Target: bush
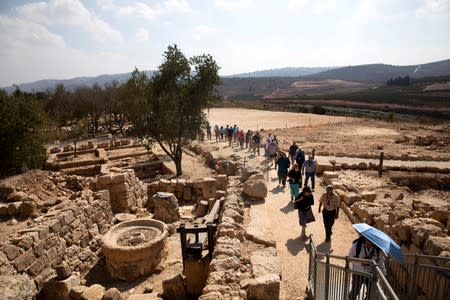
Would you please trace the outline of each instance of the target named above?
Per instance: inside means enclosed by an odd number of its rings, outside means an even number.
[[[311,109],[311,113],[316,114],[323,115],[327,113],[326,109],[321,106],[313,106]]]

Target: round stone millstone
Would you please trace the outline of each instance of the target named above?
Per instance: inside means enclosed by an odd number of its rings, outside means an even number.
[[[168,233],[166,224],[157,220],[146,218],[125,221],[114,226],[102,237],[102,250],[105,256],[108,274],[114,279],[118,279],[127,281],[131,281],[143,276],[151,275],[159,264],[166,250],[166,242]]]

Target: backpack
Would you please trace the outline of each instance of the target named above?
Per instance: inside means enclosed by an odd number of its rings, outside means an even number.
[[[364,244],[365,238],[362,236],[353,241],[352,244],[357,243],[356,246],[356,253],[355,257],[359,258],[360,253],[362,248],[363,242]],[[380,249],[377,247],[375,247],[375,253],[378,258],[379,256]]]
[[[299,165],[303,164],[304,161],[305,163],[305,154],[303,149],[299,148],[296,152],[296,158],[295,158],[297,162]]]
[[[268,148],[268,153],[271,154],[275,154],[277,150],[277,144],[276,142],[272,140],[273,141],[269,144],[267,150]]]

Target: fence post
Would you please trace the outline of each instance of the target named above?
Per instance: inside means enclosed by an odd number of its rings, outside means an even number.
[[[329,289],[330,279],[329,281],[330,273],[330,260],[329,253],[327,253],[326,256],[325,276],[325,298],[323,299],[328,300],[329,297],[328,292],[329,294]]]
[[[344,297],[348,298],[347,297],[349,293],[350,278],[349,265],[349,258],[347,255],[345,258],[345,270],[344,287]]]
[[[417,298],[417,284],[416,280],[417,276],[418,260],[418,257],[416,252],[414,255],[414,261],[412,273],[412,278],[410,284],[409,296],[409,300],[413,300]]]
[[[376,262],[374,261],[372,261],[372,270],[370,278],[370,287],[367,287],[366,298],[369,299],[377,299],[379,295],[377,295],[377,284],[378,276],[376,268]]]
[[[186,252],[186,242],[187,244],[186,237],[186,233],[185,224],[183,223],[181,223],[179,228],[181,244],[182,257],[183,263],[183,272],[185,268]]]
[[[383,163],[384,157],[384,152],[380,152],[380,160],[378,170],[378,177],[381,178],[382,176]]]

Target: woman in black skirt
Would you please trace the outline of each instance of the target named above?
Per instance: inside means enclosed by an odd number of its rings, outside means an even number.
[[[305,186],[302,191],[295,200],[295,204],[294,206],[298,211],[299,218],[299,222],[302,228],[301,238],[306,238],[306,228],[308,223],[315,221],[314,215],[313,215],[311,207],[314,203],[314,198],[310,186]]]

